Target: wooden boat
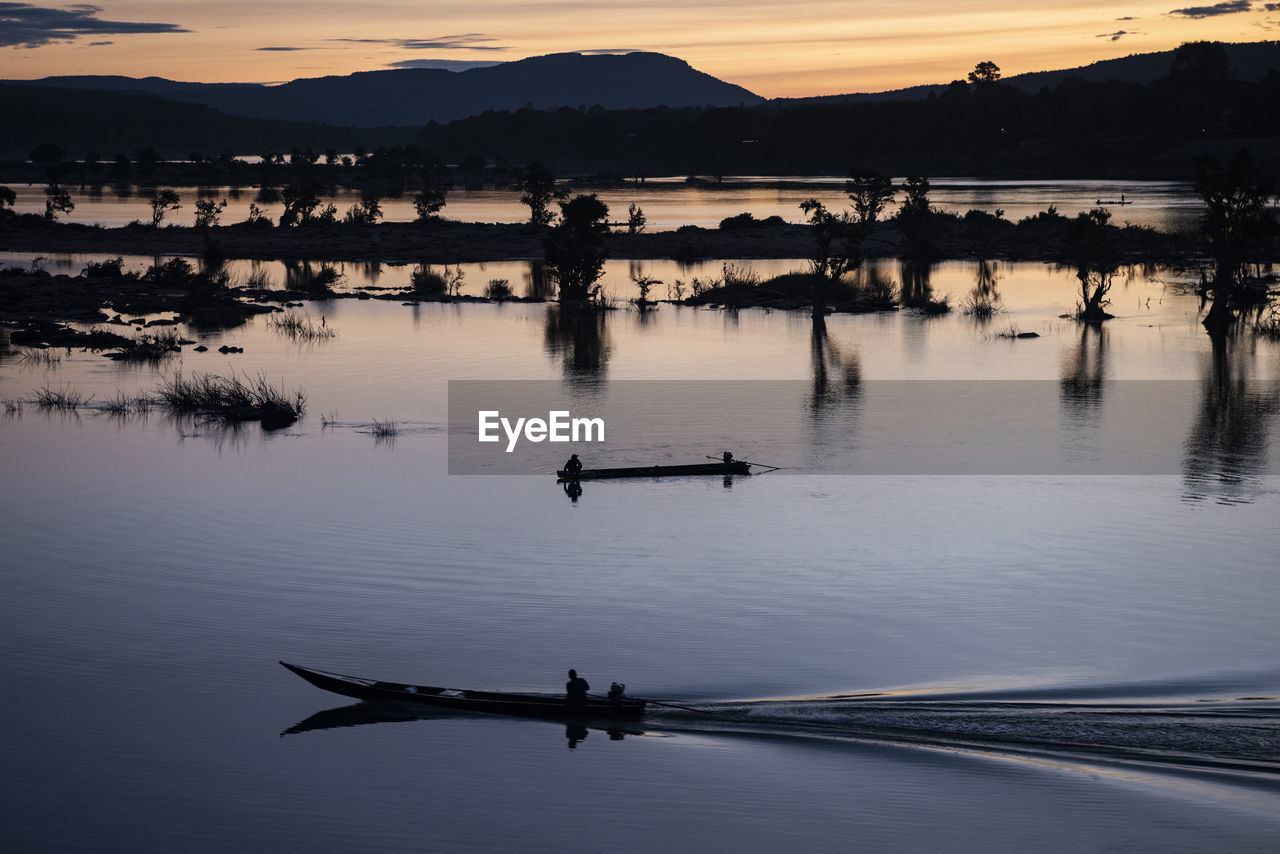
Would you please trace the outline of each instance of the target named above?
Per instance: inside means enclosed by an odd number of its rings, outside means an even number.
[[[596,469],[583,469],[575,474],[565,470],[557,470],[557,478],[564,481],[621,478],[661,477],[715,475],[750,475],[750,463],[735,460],[729,463],[715,462],[698,464]]]
[[[589,699],[585,708],[570,710],[563,695],[550,695],[460,690],[380,681],[320,671],[280,661],[281,665],[318,688],[362,700],[401,702],[447,709],[562,720],[639,719],[644,713],[646,701],[626,697],[616,702],[605,699]]]

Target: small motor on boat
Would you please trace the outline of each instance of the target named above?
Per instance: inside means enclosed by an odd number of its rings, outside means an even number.
[[[621,702],[625,693],[625,684],[616,682],[612,682],[608,694],[608,698],[610,702],[617,703]]]

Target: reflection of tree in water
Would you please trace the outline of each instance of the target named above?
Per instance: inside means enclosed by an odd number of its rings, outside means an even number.
[[[1075,348],[1064,352],[1061,371],[1060,389],[1063,406],[1076,417],[1086,418],[1097,415],[1103,399],[1108,332],[1098,324],[1082,324],[1079,340]]]
[[[1212,358],[1206,366],[1198,415],[1184,447],[1184,485],[1187,499],[1200,500],[1215,496],[1222,503],[1249,502],[1259,486],[1261,477],[1267,472],[1267,453],[1271,421],[1280,409],[1280,391],[1274,381],[1265,385],[1249,382],[1249,361],[1236,359],[1230,349],[1243,343],[1240,337],[1212,336]]]
[[[904,307],[911,308],[922,308],[930,305],[932,297],[931,280],[934,265],[927,261],[904,258],[900,260],[901,286],[901,302]]]
[[[283,263],[285,274],[285,289],[289,290],[308,291],[313,289],[318,281],[324,280],[327,276],[323,271],[333,269],[324,263],[303,259],[284,259]]]
[[[526,298],[537,300],[551,300],[555,295],[556,290],[554,281],[547,272],[544,263],[538,260],[529,260],[529,272],[524,274],[525,290]]]
[[[972,316],[981,323],[985,323],[1000,311],[1002,298],[998,288],[999,275],[997,262],[980,260],[977,267],[975,285],[965,300],[964,309],[966,313]]]
[[[549,354],[562,357],[565,377],[569,379],[603,379],[609,353],[609,346],[605,320],[605,312],[591,309],[578,309],[555,305],[548,305],[546,314],[544,344]]]
[[[824,317],[818,316],[812,319],[811,343],[812,393],[810,400],[810,409],[816,414],[828,409],[857,401],[860,396],[861,382],[860,363],[855,352],[846,353],[830,338]]]
[[[866,260],[853,271],[854,281],[859,291],[868,294],[875,294],[893,290],[891,280],[885,268],[885,262],[879,258],[871,258]]]

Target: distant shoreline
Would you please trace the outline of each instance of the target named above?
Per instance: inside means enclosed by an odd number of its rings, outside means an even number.
[[[49,223],[30,215],[0,226],[0,250],[14,252],[89,253],[111,255],[179,255],[196,257],[212,252],[223,258],[257,260],[290,259],[444,264],[541,259],[543,230],[527,224],[468,223],[446,220],[427,223],[334,224],[286,228],[241,223],[207,229],[182,226],[151,227],[137,224],[110,228],[74,223]],[[732,229],[685,226],[673,231],[611,234],[607,242],[609,257],[622,260],[807,259],[814,248],[813,237],[807,225],[760,225]],[[1066,218],[1016,224],[990,217],[976,223],[954,216],[941,220],[929,261],[985,259],[1056,261],[1063,259]],[[1130,226],[1113,228],[1117,248],[1126,263],[1192,263],[1201,260],[1205,250],[1197,236]],[[864,242],[862,255],[868,258],[900,257],[905,253],[902,235],[893,223],[877,223]]]

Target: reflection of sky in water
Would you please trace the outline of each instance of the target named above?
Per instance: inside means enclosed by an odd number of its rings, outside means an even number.
[[[1015,181],[933,178],[930,199],[937,208],[961,214],[972,208],[989,211],[1003,210],[1005,218],[1016,221],[1054,206],[1067,217],[1094,207],[1100,202],[1123,200],[1131,204],[1110,206],[1114,223],[1169,228],[1194,226],[1201,205],[1188,183],[1145,181]],[[609,206],[613,221],[624,222],[629,205],[635,203],[644,211],[649,231],[670,230],[683,225],[714,227],[723,219],[746,211],[759,218],[777,215],[791,222],[801,222],[800,201],[814,196],[835,210],[851,206],[839,179],[787,179],[791,185],[783,188],[752,186],[750,179],[733,188],[720,188],[656,181],[641,188],[587,188],[581,192],[596,192]],[[528,208],[519,202],[519,190],[449,190],[445,218],[471,222],[521,222],[528,218]],[[137,192],[122,200],[109,185],[99,195],[68,188],[78,208],[66,219],[117,227],[136,219],[150,223],[151,213],[147,197]],[[250,203],[256,203],[274,220],[283,208],[279,201],[256,202],[257,189],[248,186],[236,192],[220,187],[209,198],[229,200],[221,219],[224,224],[246,219]],[[382,200],[383,217],[390,221],[408,221],[416,218],[411,196]],[[16,211],[43,213],[45,198],[42,186],[19,186]],[[195,191],[184,187],[182,209],[167,215],[166,222],[189,225],[193,222]],[[336,204],[339,216],[361,199],[358,191],[344,190],[326,198]]]
[[[1075,277],[1038,264],[999,264],[995,284],[1006,310],[984,325],[961,312],[930,319],[913,312],[828,317],[821,335],[805,313],[661,307],[645,316],[625,306],[586,328],[560,323],[549,304],[451,305],[345,300],[308,302],[299,310],[337,330],[332,340],[296,343],[258,319],[200,340],[245,348],[235,356],[190,352],[158,366],[129,366],[75,350],[46,365],[0,349],[0,400],[65,386],[106,398],[152,389],[175,370],[261,374],[308,394],[310,412],[296,427],[270,435],[163,416],[0,414],[5,595],[0,600],[9,728],[20,732],[0,773],[12,837],[37,850],[350,850],[371,844],[407,849],[573,850],[588,838],[616,851],[701,848],[846,850],[851,838],[884,850],[1016,851],[1071,852],[1086,844],[1173,851],[1268,850],[1277,822],[1228,767],[1197,781],[1172,757],[1173,774],[1065,752],[1098,739],[1228,758],[1255,724],[1274,740],[1274,709],[1217,726],[1199,718],[1275,692],[1276,478],[1258,475],[1259,459],[1276,453],[1275,406],[1235,391],[1280,376],[1277,344],[1240,338],[1216,354],[1198,321],[1197,300],[1168,274],[1117,280],[1111,321],[1097,335],[1071,320]],[[1159,428],[1188,458],[1171,476],[785,476],[587,484],[574,503],[547,477],[448,477],[444,426],[448,379],[538,379],[590,401],[622,379],[787,380],[815,391],[787,420],[753,421],[731,450],[766,464],[796,449],[853,445],[873,421],[848,381],[1040,379],[1051,389],[1037,418],[1086,441],[1119,401],[1100,380],[1181,379],[1193,397]],[[463,687],[556,690],[574,666],[600,688],[617,678],[634,694],[687,701],[899,692],[876,713],[837,702],[761,708],[722,731],[711,717],[659,717],[619,743],[595,729],[569,752],[563,725],[473,718],[411,721],[287,735],[278,732],[344,700],[319,693],[274,664],[279,658],[360,675]],[[1004,757],[868,743],[858,726],[1040,739],[1037,756]],[[1090,725],[1071,702],[1185,702],[1173,715],[1118,712]],[[930,288],[961,300],[978,282],[977,264],[946,263],[929,275]],[[717,451],[692,427],[650,444],[683,461]],[[470,284],[506,276],[520,292],[522,265],[463,265]],[[719,272],[646,261],[645,272],[662,279]],[[374,419],[395,420],[401,435],[383,445],[364,432]],[[1008,708],[1005,698],[1057,701],[1052,711]],[[378,284],[407,283],[408,268],[383,268]],[[630,265],[614,261],[608,273],[620,293]],[[1011,328],[1040,333],[1030,341],[998,337]]]

